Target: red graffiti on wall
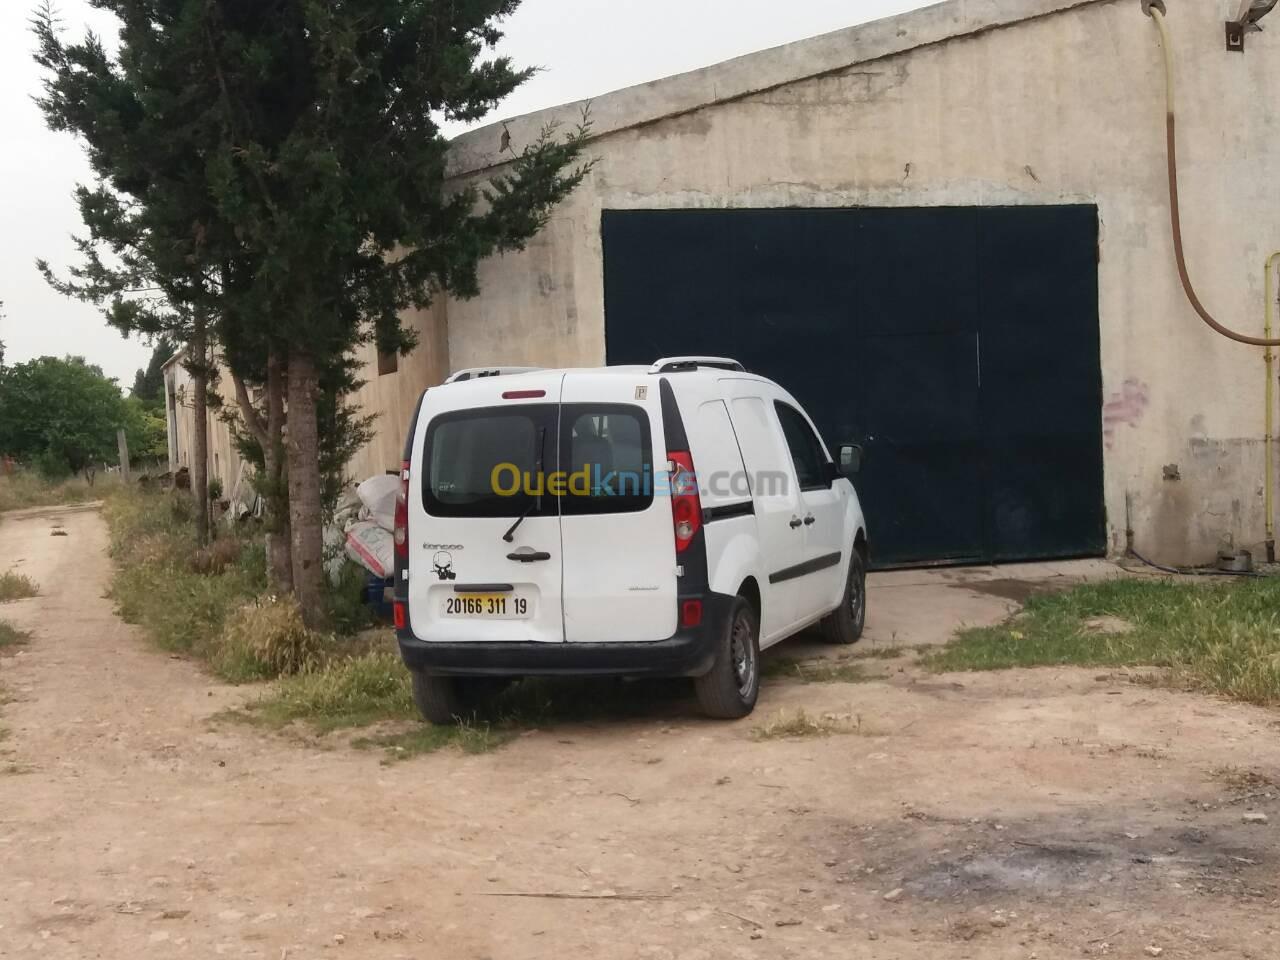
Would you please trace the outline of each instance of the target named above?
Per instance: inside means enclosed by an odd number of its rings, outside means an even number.
[[[1123,424],[1133,428],[1139,423],[1148,405],[1150,397],[1148,385],[1131,377],[1125,381],[1119,391],[1112,393],[1103,408],[1103,421],[1105,445],[1107,449],[1113,448],[1117,429]]]

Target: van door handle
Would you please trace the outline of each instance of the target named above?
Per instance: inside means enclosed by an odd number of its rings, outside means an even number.
[[[801,527],[803,523],[801,519],[797,517],[793,517],[790,522],[790,527],[793,529],[797,529]]]
[[[517,562],[526,563],[542,562],[551,560],[551,554],[547,552],[535,551],[523,547],[522,549],[507,555],[507,559]]]
[[[816,523],[816,519],[813,515],[809,515],[804,518],[803,522],[805,526],[811,526]]]

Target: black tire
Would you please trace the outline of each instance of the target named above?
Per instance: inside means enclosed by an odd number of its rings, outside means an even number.
[[[471,718],[487,699],[500,693],[509,682],[501,678],[482,678],[434,676],[418,671],[411,671],[413,696],[416,705],[425,720],[436,725],[451,725]]]
[[[821,621],[823,637],[829,643],[839,645],[853,645],[861,639],[865,624],[867,604],[865,560],[860,550],[854,549],[844,593],[839,607]]]
[[[715,664],[707,674],[694,680],[699,703],[706,716],[717,719],[739,719],[751,714],[756,704],[759,692],[760,662],[758,618],[751,604],[740,596],[733,603],[722,635],[719,640]]]

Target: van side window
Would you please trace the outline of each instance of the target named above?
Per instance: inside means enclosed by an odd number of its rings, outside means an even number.
[[[776,401],[775,406],[795,467],[798,483],[802,490],[822,489],[829,486],[826,467],[827,460],[820,442],[802,414],[787,404]]]

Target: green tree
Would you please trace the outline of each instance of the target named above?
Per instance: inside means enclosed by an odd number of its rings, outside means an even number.
[[[177,353],[177,346],[168,335],[162,334],[155,342],[149,362],[145,370],[141,369],[137,371],[131,392],[131,396],[141,401],[150,408],[163,410],[165,403],[163,366]]]
[[[123,399],[123,422],[130,458],[133,462],[152,462],[166,458],[168,447],[168,430],[163,408],[158,409],[135,396],[130,396]]]
[[[588,172],[578,161],[587,133],[585,123],[562,139],[551,129],[515,150],[503,172],[487,183],[446,184],[448,143],[438,127],[443,120],[473,121],[485,115],[532,74],[503,58],[485,58],[520,0],[90,0],[122,21],[120,54],[112,60],[96,38],[65,46],[47,7],[37,18],[41,62],[52,75],[42,104],[51,125],[83,136],[103,185],[82,195],[81,210],[94,238],[124,252],[125,284],[107,274],[97,250],[86,241],[82,288],[105,279],[117,323],[154,333],[155,314],[142,291],[157,286],[165,304],[210,325],[237,379],[268,383],[266,411],[248,402],[240,381],[235,392],[248,429],[271,451],[285,437],[273,412],[288,408],[287,443],[276,465],[287,478],[293,584],[309,623],[323,615],[321,417],[328,383],[336,395],[353,384],[345,359],[358,344],[374,340],[382,352],[409,352],[416,340],[399,318],[409,307],[424,308],[439,294],[476,295],[478,263],[488,255],[521,248]]]
[[[35,463],[48,473],[83,472],[91,483],[96,466],[118,460],[116,431],[125,426],[126,416],[123,397],[115,381],[106,377],[99,367],[87,364],[83,358],[70,356],[64,359],[44,357],[0,371],[0,451]]]

